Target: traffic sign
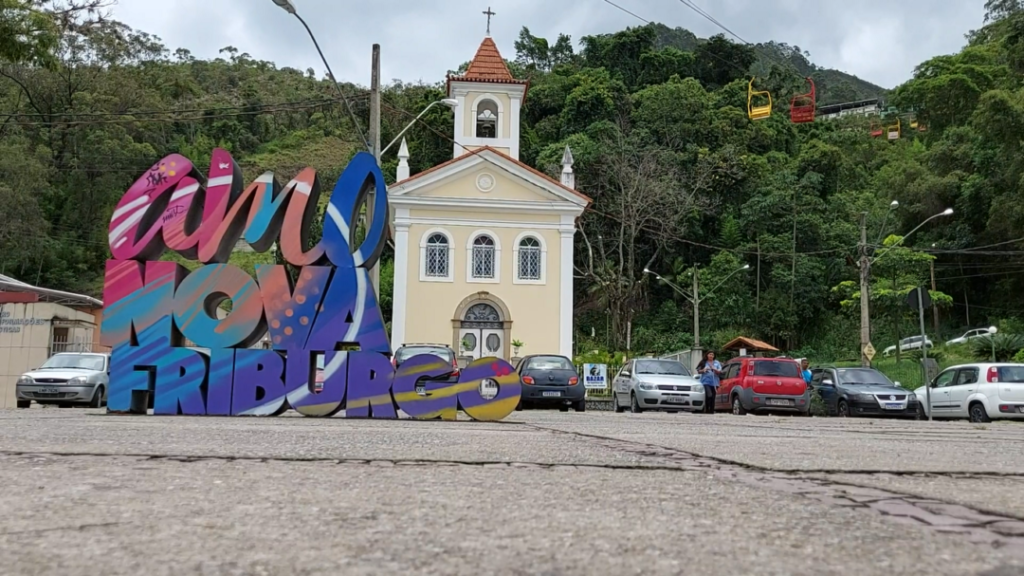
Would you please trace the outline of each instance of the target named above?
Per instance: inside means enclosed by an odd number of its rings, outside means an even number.
[[[864,355],[869,361],[873,361],[874,356],[876,355],[876,350],[870,342],[864,346],[863,351]]]

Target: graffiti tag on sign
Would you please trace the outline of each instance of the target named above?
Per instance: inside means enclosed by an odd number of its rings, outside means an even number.
[[[271,172],[245,187],[239,167],[228,152],[217,148],[204,175],[186,157],[174,153],[160,161],[125,193],[110,219],[109,244],[113,256],[106,265],[101,343],[112,348],[108,409],[113,412],[144,412],[151,399],[155,414],[274,416],[292,409],[306,416],[323,417],[344,413],[347,417],[396,418],[400,409],[415,419],[454,419],[459,408],[476,420],[498,420],[513,412],[522,390],[511,365],[497,358],[479,359],[460,371],[432,354],[414,357],[395,368],[389,360],[390,344],[369,274],[385,245],[389,211],[383,176],[372,155],[360,152],[345,169],[331,194],[320,242],[312,246],[309,237],[322,187],[314,169],[306,168],[282,187]],[[278,244],[285,260],[299,271],[293,276],[284,265],[256,265],[255,278],[227,261],[239,238],[261,253]],[[358,215],[371,190],[374,216],[360,245],[352,246]],[[176,263],[157,260],[168,249],[204,265],[191,272]],[[218,318],[217,309],[228,299],[232,305],[227,317]],[[267,335],[273,349],[252,349]],[[203,350],[182,346],[186,338]]]

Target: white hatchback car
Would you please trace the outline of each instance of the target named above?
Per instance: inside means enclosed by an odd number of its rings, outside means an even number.
[[[970,330],[961,336],[945,342],[947,346],[965,344],[974,339],[987,337],[992,334],[989,328],[983,328],[977,329]]]
[[[953,419],[966,418],[973,422],[988,422],[994,419],[1024,419],[1024,364],[995,363],[977,363],[951,367],[940,373],[930,384],[931,407],[927,403],[928,387],[921,387],[914,391],[919,400],[918,407],[925,416],[930,412],[934,418]]]

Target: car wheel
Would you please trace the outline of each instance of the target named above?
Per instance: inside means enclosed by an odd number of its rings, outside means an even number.
[[[639,404],[635,393],[631,393],[631,413],[642,413],[642,410]]]
[[[919,402],[917,405],[915,420],[927,420],[927,416],[924,409],[923,404]]]
[[[20,409],[27,409],[31,407],[31,400],[18,400],[17,403],[17,408]]]
[[[515,409],[517,411],[522,411],[524,407],[522,399],[520,399]]]
[[[103,396],[104,390],[102,387],[98,387],[95,391],[94,396],[89,405],[90,408],[98,408],[102,407],[103,401]]]
[[[620,413],[624,412],[624,408],[620,405],[618,399],[617,394],[613,394],[612,409],[614,413]]]
[[[981,402],[975,402],[970,405],[969,410],[970,421],[974,423],[987,423],[991,421],[984,406]]]
[[[574,403],[573,408],[576,412],[585,412],[586,410],[586,402],[585,400],[581,400]]]
[[[844,400],[839,400],[837,407],[837,416],[843,418],[850,416],[849,407],[848,403]]]
[[[738,395],[734,395],[732,403],[732,414],[741,416],[746,414],[746,411],[743,406]]]

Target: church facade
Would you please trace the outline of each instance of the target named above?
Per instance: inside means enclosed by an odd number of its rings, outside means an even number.
[[[561,178],[554,179],[519,161],[520,113],[529,85],[512,77],[491,37],[485,38],[465,74],[448,78],[448,97],[459,102],[455,109],[453,159],[416,175],[409,174],[410,151],[403,141],[397,180],[388,192],[392,208],[395,263],[391,344],[395,349],[406,344],[448,344],[458,356],[477,358],[493,356],[511,360],[515,354],[514,341],[524,344],[518,354],[557,354],[573,357],[573,259],[576,222],[591,200],[574,189],[571,151],[565,150]]]

